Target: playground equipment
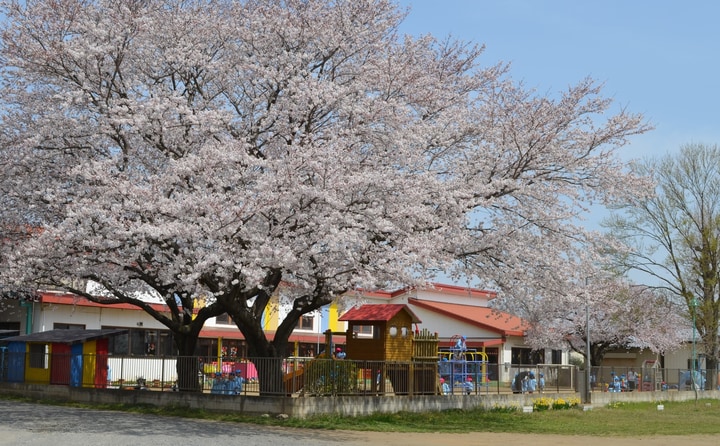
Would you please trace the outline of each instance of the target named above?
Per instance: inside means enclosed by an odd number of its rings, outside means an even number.
[[[367,382],[372,382],[374,387],[366,391],[379,394],[428,394],[437,392],[437,334],[431,334],[426,330],[413,332],[411,327],[422,321],[404,304],[373,304],[351,309],[337,320],[348,322],[347,332],[334,332],[326,331],[325,352],[334,352],[333,335],[345,336],[345,351],[347,360],[321,355],[301,368],[295,368],[285,373],[285,383],[288,393],[303,392],[314,394],[356,393]],[[313,371],[312,376],[308,376],[309,369]]]
[[[663,390],[663,379],[662,372],[659,367],[659,361],[655,360],[645,360],[642,365],[641,370],[641,391],[658,391]]]
[[[706,383],[706,379],[704,371],[693,370],[693,371],[688,370],[686,371],[681,371],[679,381],[679,390],[704,390]]]
[[[446,393],[446,389],[449,388],[451,393],[460,392],[458,393],[470,394],[476,391],[478,387],[484,385],[489,386],[487,375],[487,370],[488,356],[483,352],[479,352],[475,349],[471,349],[467,347],[466,338],[461,335],[456,335],[451,338],[451,348],[438,351],[439,362],[438,363],[438,369],[444,394]]]
[[[404,395],[419,394],[446,394],[450,393],[471,394],[484,385],[489,389],[489,383],[487,371],[488,358],[485,353],[468,347],[464,336],[458,335],[451,337],[451,348],[439,349],[438,333],[417,329],[417,325],[420,321],[405,304],[373,304],[351,309],[338,320],[348,322],[347,332],[325,332],[325,353],[308,362],[298,362],[287,368],[284,377],[285,388],[288,394],[300,393],[306,395],[327,395],[363,393]],[[332,357],[326,353],[335,351],[334,336],[345,336],[345,351],[348,359]]]

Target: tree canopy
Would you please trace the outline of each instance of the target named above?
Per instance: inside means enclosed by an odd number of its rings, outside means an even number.
[[[642,116],[615,108],[590,78],[553,95],[541,95],[512,80],[505,63],[482,65],[482,46],[447,39],[401,36],[397,30],[406,13],[387,0],[119,0],[3,1],[0,49],[0,160],[12,160],[12,169],[2,169],[0,196],[13,206],[0,209],[2,220],[34,224],[43,230],[3,251],[1,274],[11,282],[58,286],[99,299],[69,285],[68,276],[91,280],[108,290],[99,301],[141,303],[133,293],[139,289],[152,290],[166,301],[173,315],[152,314],[176,333],[196,334],[204,319],[228,310],[249,343],[250,355],[277,356],[301,315],[315,310],[353,289],[424,282],[440,271],[481,277],[484,284],[519,299],[562,286],[574,272],[566,259],[589,254],[581,243],[593,237],[576,224],[590,201],[608,202],[633,192],[644,183],[626,170],[617,152],[631,136],[649,129]],[[262,329],[262,314],[280,284],[293,307],[270,342]],[[189,318],[198,295],[210,303],[195,319]]]
[[[625,279],[611,274],[598,272],[595,276],[587,276],[587,280],[581,281],[574,286],[570,284],[562,294],[545,296],[536,300],[524,313],[531,327],[528,331],[527,341],[532,347],[540,349],[550,347],[573,351],[586,356],[588,335],[590,338],[590,365],[599,366],[607,352],[619,349],[648,349],[657,354],[663,354],[676,349],[686,341],[690,326],[680,306],[665,294],[643,285],[634,285]]]
[[[606,223],[617,236],[629,244],[632,249],[617,252],[617,267],[627,271],[635,271],[645,275],[649,284],[674,296],[684,306],[686,321],[694,320],[701,341],[699,350],[707,359],[707,368],[714,370],[719,356],[718,330],[720,321],[720,146],[704,144],[687,144],[682,147],[679,153],[649,160],[638,166],[640,173],[651,175],[657,184],[655,193],[648,196],[638,196],[628,202]]]

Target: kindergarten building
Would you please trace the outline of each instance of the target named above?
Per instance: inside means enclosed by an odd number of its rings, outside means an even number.
[[[497,295],[492,291],[442,284],[435,284],[427,288],[404,288],[392,291],[380,290],[354,292],[317,312],[303,316],[290,338],[292,351],[285,352],[287,356],[314,357],[325,349],[327,332],[332,333],[332,344],[344,346],[347,338],[347,322],[341,320],[343,314],[353,308],[369,304],[405,304],[422,322],[413,327],[401,327],[414,332],[424,329],[438,334],[440,350],[449,349],[458,337],[463,337],[468,350],[480,352],[488,360],[490,378],[506,382],[512,379],[511,366],[538,364],[568,364],[568,353],[556,350],[534,351],[524,343],[525,324],[520,318],[492,310],[489,305]],[[75,295],[58,292],[39,292],[34,301],[5,301],[6,308],[0,314],[0,336],[4,337],[42,332],[59,329],[123,329],[122,334],[109,338],[107,348],[110,355],[155,356],[173,356],[175,352],[171,332],[163,325],[138,308],[128,304],[100,305]],[[205,358],[232,361],[247,357],[247,346],[242,334],[226,314],[208,321],[201,332],[196,354]],[[289,309],[289,304],[283,303],[282,288],[264,314],[264,328],[270,339]],[[349,335],[373,337],[372,327],[354,327],[357,332]],[[161,312],[168,310],[160,300],[153,300],[152,305]]]

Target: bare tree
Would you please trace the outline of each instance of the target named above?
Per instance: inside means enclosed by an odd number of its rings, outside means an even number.
[[[719,352],[718,331],[720,315],[720,149],[717,145],[689,144],[682,147],[678,154],[647,162],[637,168],[656,179],[656,194],[627,202],[606,224],[614,233],[633,248],[616,254],[617,266],[627,271],[633,270],[647,275],[653,286],[671,293],[684,303],[687,320],[695,320],[695,328],[701,341],[699,348],[706,358],[708,370],[716,370]],[[714,388],[716,375],[711,373]]]

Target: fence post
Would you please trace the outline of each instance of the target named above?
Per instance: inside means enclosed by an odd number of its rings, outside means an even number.
[[[5,382],[5,354],[7,350],[7,346],[2,346],[0,349],[1,353],[0,354],[0,382]]]
[[[119,378],[119,389],[122,389],[125,382],[124,375],[124,357],[121,357],[120,364],[120,374],[118,380]]]

